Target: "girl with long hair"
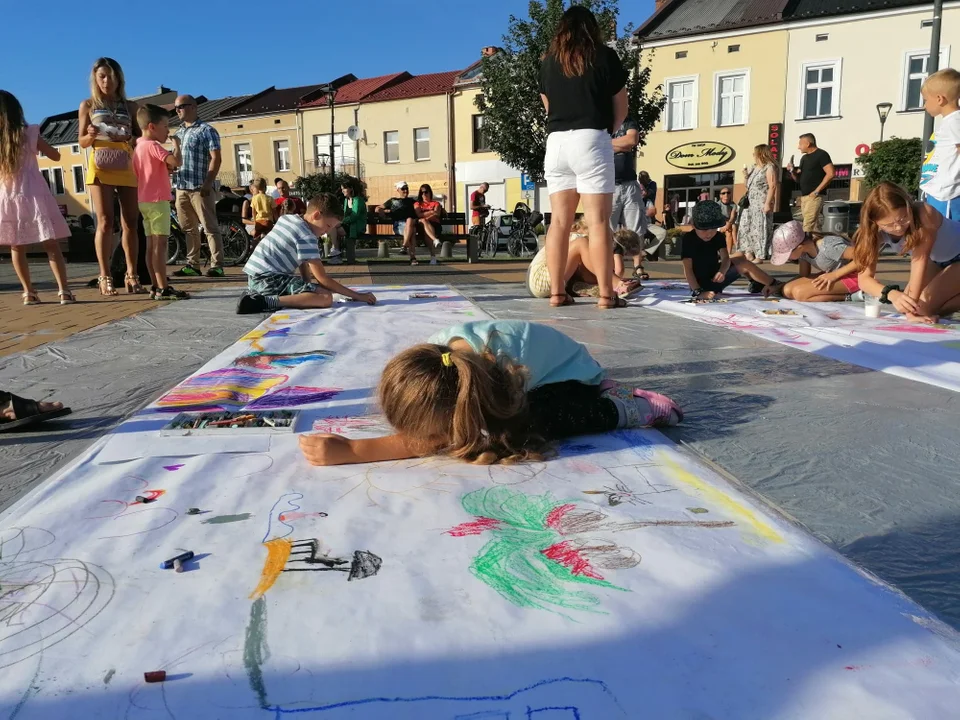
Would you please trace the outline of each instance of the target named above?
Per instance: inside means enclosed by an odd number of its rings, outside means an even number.
[[[604,379],[603,370],[583,346],[552,327],[525,322],[493,320],[467,323],[439,332],[425,343],[401,352],[386,365],[379,386],[379,405],[396,434],[374,439],[350,439],[330,434],[302,436],[299,445],[307,458],[313,465],[335,465],[393,460],[442,454],[476,464],[513,463],[542,458],[549,442],[572,436],[608,432],[620,428],[677,425],[684,415],[679,407],[666,396],[643,390],[623,391]]]
[[[945,218],[935,209],[914,199],[901,187],[889,182],[882,182],[871,191],[862,207],[859,227],[854,236],[856,261],[860,267],[859,286],[866,293],[880,298],[881,303],[891,304],[911,321],[935,324],[940,316],[960,311],[960,222]],[[880,251],[887,245],[899,254],[911,256],[910,275],[905,289],[895,284],[885,285],[875,278]]]
[[[626,302],[613,293],[612,230],[610,226],[615,179],[612,135],[626,119],[628,104],[626,86],[627,74],[616,52],[606,45],[598,21],[587,8],[575,4],[564,13],[540,69],[540,93],[547,115],[546,126],[547,134],[544,173],[550,196],[552,216],[546,243],[548,268],[551,280],[551,306],[560,307],[575,302],[564,288],[563,280],[569,246],[568,239],[578,205],[582,202],[588,228],[590,253],[599,283],[599,309],[625,308]]]
[[[90,77],[91,97],[81,103],[79,110],[79,144],[84,148],[90,148],[86,181],[93,202],[97,220],[95,244],[99,267],[98,284],[102,296],[116,296],[110,272],[110,262],[113,249],[114,201],[118,198],[121,214],[122,242],[126,263],[125,286],[128,293],[144,293],[137,274],[138,246],[137,227],[139,214],[137,180],[132,163],[133,147],[140,132],[136,119],[138,105],[126,99],[124,74],[120,66],[113,58],[101,57],[94,63]]]
[[[70,231],[46,182],[40,172],[37,160],[38,152],[55,161],[59,161],[61,154],[39,136],[39,126],[26,124],[22,107],[16,97],[7,91],[0,90],[0,244],[11,248],[12,263],[23,288],[23,305],[37,305],[40,300],[32,285],[26,249],[31,244],[42,243],[58,286],[60,303],[64,305],[76,302],[68,287],[67,272],[58,239],[70,237]]]
[[[737,235],[737,249],[751,261],[764,260],[768,255],[773,232],[773,220],[774,204],[779,182],[778,169],[769,146],[764,143],[754,147],[754,168],[745,168],[748,207],[744,209],[739,224]]]
[[[435,200],[431,186],[427,184],[422,184],[419,189],[417,199],[414,205],[417,215],[417,237],[423,239],[430,252],[431,258],[430,265],[437,265],[436,250],[440,245],[440,235],[442,231],[441,219],[443,210],[439,201]]]

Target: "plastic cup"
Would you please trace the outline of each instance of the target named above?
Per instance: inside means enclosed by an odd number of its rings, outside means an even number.
[[[864,295],[864,306],[865,316],[868,318],[880,318],[880,298],[865,294]]]

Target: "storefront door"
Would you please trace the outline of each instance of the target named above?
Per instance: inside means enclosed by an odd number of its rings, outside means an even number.
[[[666,203],[676,197],[678,208],[676,212],[676,221],[681,224],[689,214],[694,204],[704,195],[710,199],[715,200],[719,199],[719,190],[725,187],[734,187],[734,171],[714,173],[666,175],[665,180],[665,187],[664,196]]]

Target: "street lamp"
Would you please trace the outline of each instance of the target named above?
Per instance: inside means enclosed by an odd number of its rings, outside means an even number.
[[[881,128],[880,135],[880,141],[883,142],[884,132],[884,126],[891,109],[892,109],[892,103],[886,102],[878,103],[876,107],[880,121]]]
[[[335,126],[334,111],[334,103],[337,90],[332,84],[327,84],[318,89],[327,95],[327,99],[330,112],[330,140],[329,144],[330,172],[331,178],[335,176],[335,155],[334,130]]]

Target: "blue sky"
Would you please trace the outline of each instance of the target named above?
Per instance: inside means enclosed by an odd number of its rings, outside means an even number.
[[[16,0],[3,9],[5,31],[0,50],[0,87],[14,93],[21,101],[29,122],[37,123],[45,116],[75,109],[88,94],[88,79],[93,60],[102,55],[112,56],[123,65],[129,96],[150,94],[161,85],[211,98],[256,92],[271,85],[286,87],[323,82],[350,72],[362,78],[406,70],[415,74],[460,69],[476,61],[483,46],[500,43],[510,13],[526,16],[526,0],[457,0],[447,3],[387,2],[383,0],[318,0],[275,2],[236,0],[224,3],[86,2],[50,0],[37,6],[27,0]],[[654,0],[621,0],[621,25],[639,25],[653,11]]]

